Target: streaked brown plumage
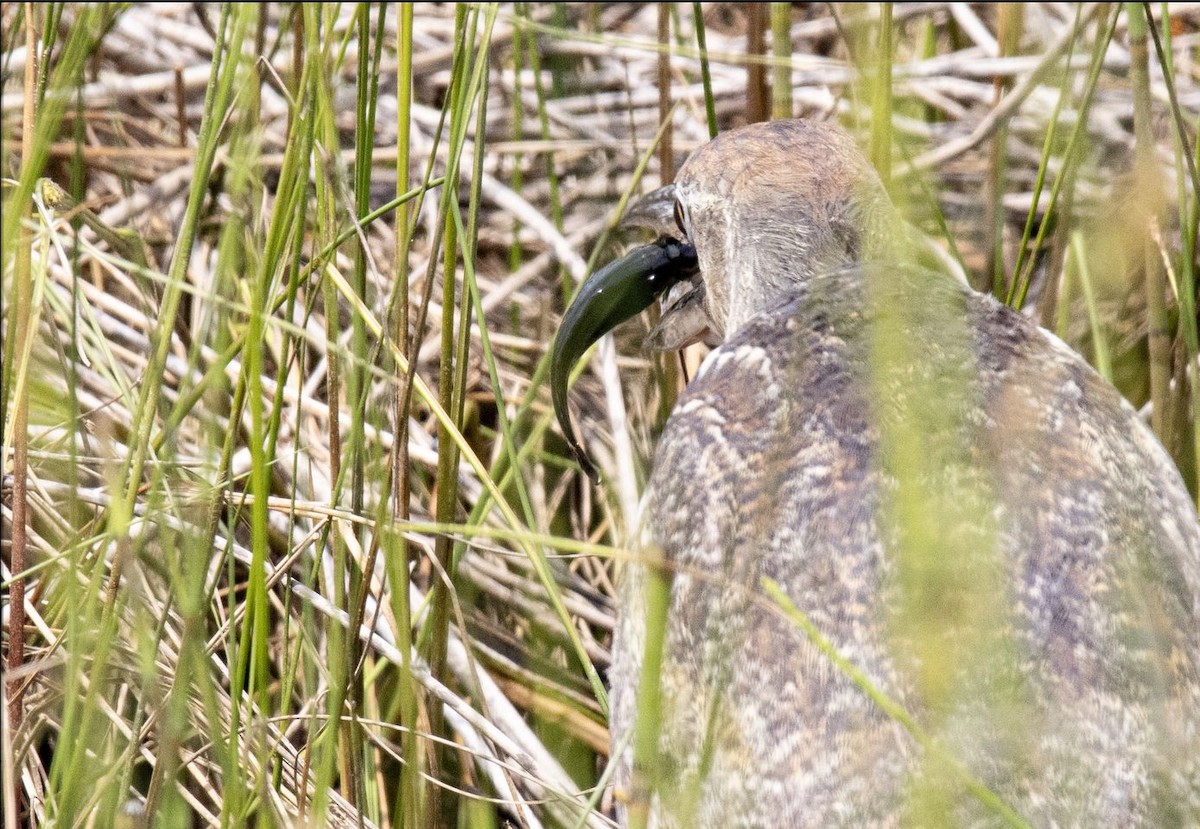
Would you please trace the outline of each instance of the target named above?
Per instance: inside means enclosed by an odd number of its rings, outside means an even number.
[[[761,580],[772,578],[844,656],[915,716],[975,778],[1034,826],[1194,825],[1200,818],[1200,530],[1186,490],[1165,452],[1127,403],[1066,346],[1025,317],[952,281],[888,259],[892,211],[879,183],[849,137],[836,127],[801,120],[754,125],[720,136],[687,161],[674,185],[688,235],[699,256],[705,317],[691,314],[709,329],[670,333],[672,342],[708,335],[722,341],[678,401],[657,449],[641,522],[640,550],[659,550],[673,577],[662,675],[663,715],[651,825],[745,827],[899,826],[943,813],[951,825],[1000,826],[999,817],[925,762],[917,743],[765,598]],[[611,675],[617,789],[631,792],[631,730],[644,643],[643,568],[626,572]],[[949,798],[921,813],[912,798],[929,782]],[[984,620],[972,630],[921,627],[925,620]],[[944,676],[932,672],[939,653],[950,654]]]

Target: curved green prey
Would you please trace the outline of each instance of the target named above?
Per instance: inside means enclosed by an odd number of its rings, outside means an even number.
[[[570,423],[567,404],[567,388],[570,371],[592,344],[619,324],[645,309],[661,294],[672,286],[695,275],[699,269],[695,250],[691,245],[671,239],[664,239],[635,249],[624,257],[612,262],[589,277],[582,286],[566,312],[552,348],[550,384],[554,408],[564,436],[583,470],[594,480],[598,479],[598,471],[575,436]]]

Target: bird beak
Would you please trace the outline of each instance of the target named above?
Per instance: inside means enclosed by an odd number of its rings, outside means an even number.
[[[704,284],[697,275],[686,284],[671,292],[665,301],[665,306],[658,321],[649,332],[643,343],[644,348],[656,351],[674,351],[702,341],[711,347],[716,345],[709,326],[709,320],[704,305],[706,290]]]
[[[676,351],[701,340],[714,347],[717,343],[710,333],[708,316],[704,308],[705,289],[698,272],[690,278],[690,285],[682,285],[663,295],[663,313],[642,344],[646,349],[657,351]],[[678,227],[675,216],[676,188],[672,182],[647,194],[630,207],[620,222],[620,229],[638,228],[650,230],[658,236],[679,238],[684,229]]]
[[[598,471],[576,438],[570,423],[567,404],[567,387],[571,370],[592,344],[619,324],[645,309],[661,294],[673,286],[698,274],[698,262],[695,249],[687,244],[669,238],[632,250],[622,258],[610,263],[589,277],[581,287],[566,312],[552,348],[550,380],[553,405],[564,436],[583,470],[594,480],[598,480]]]

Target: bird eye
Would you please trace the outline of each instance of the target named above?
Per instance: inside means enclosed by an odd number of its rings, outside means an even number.
[[[674,206],[674,218],[679,229],[682,234],[684,239],[687,239],[688,233],[685,223],[685,215],[683,206],[681,201],[676,199]]]

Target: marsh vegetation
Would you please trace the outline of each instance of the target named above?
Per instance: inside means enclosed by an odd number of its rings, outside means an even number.
[[[547,387],[548,348],[565,304],[584,276],[633,238],[616,226],[630,200],[671,179],[684,157],[718,131],[775,116],[839,120],[860,140],[931,263],[1032,316],[1078,351],[1144,415],[1197,498],[1200,463],[1200,348],[1196,316],[1200,12],[1194,4],[843,4],[8,4],[2,9],[3,285],[4,820],[7,826],[588,826],[609,826],[607,702],[615,570],[623,560],[657,436],[703,345],[677,356],[641,353],[646,321],[630,322],[577,373],[572,394],[579,430],[606,480],[598,486],[581,473],[555,423]]]

